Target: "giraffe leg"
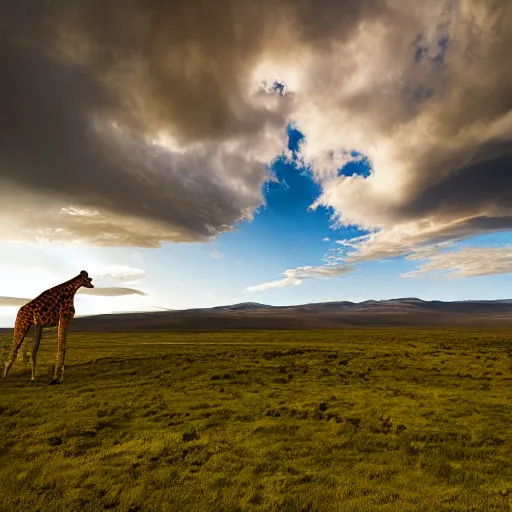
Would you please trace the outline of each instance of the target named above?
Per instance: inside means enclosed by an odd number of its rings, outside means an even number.
[[[3,379],[6,378],[13,364],[16,359],[18,352],[21,347],[25,337],[29,330],[31,325],[29,322],[22,320],[17,320],[15,324],[13,345],[8,362],[5,365],[3,375]]]
[[[58,382],[58,371],[60,368],[61,372],[60,381],[63,381],[65,354],[66,348],[67,328],[69,323],[69,319],[61,317],[59,321],[58,330],[58,347],[54,372],[53,380]]]
[[[42,335],[42,326],[38,325],[37,324],[36,329],[35,336],[33,346],[31,358],[31,367],[32,373],[31,380],[35,380],[35,373],[37,354],[39,347]]]

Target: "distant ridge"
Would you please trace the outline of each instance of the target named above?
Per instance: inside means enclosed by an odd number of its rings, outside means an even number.
[[[490,300],[472,300],[447,302],[434,300],[427,301],[414,297],[406,297],[384,300],[369,300],[358,303],[349,301],[336,301],[288,306],[274,306],[253,302],[249,302],[213,307],[182,310],[101,315],[76,318],[71,327],[73,331],[102,331],[199,330],[290,329],[340,329],[347,328],[415,326],[487,326],[512,327],[512,299]]]
[[[163,331],[170,330],[213,330],[334,329],[363,328],[368,327],[428,327],[433,326],[512,327],[512,299],[486,300],[471,300],[447,302],[434,300],[427,301],[414,297],[407,297],[383,300],[367,300],[359,303],[348,301],[336,301],[288,306],[274,306],[252,302],[247,302],[229,305],[181,310],[167,310],[148,312],[134,312],[75,317],[69,330],[80,332]],[[0,329],[0,333],[10,331],[13,329]]]
[[[232,305],[221,306],[217,306],[210,309],[216,310],[231,311],[245,311],[263,309],[268,309],[276,306],[272,306],[253,302],[243,302],[245,303],[240,303]]]

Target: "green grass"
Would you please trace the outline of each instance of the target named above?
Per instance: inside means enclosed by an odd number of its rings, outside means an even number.
[[[264,511],[296,512],[359,511],[512,511],[512,399],[511,384],[512,330],[434,330],[376,329],[372,330],[278,332],[70,334],[68,341],[66,377],[62,385],[47,385],[57,343],[55,338],[43,339],[38,362],[38,381],[31,383],[28,363],[17,363],[6,381],[0,384],[0,511],[217,511],[221,512]]]

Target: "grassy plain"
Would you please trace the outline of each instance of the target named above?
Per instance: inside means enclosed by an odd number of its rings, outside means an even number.
[[[437,330],[375,329],[371,330],[197,333],[71,334],[68,339],[66,381],[56,386],[47,385],[56,347],[55,337],[43,339],[38,362],[38,381],[30,382],[28,363],[16,363],[8,379],[0,384],[0,511],[7,511],[206,511],[233,512],[252,511],[308,512],[355,511],[512,511],[512,391],[511,380],[512,330]]]

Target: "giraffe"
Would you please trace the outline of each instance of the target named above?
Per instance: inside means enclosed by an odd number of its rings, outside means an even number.
[[[3,379],[7,376],[16,358],[18,352],[31,326],[35,325],[35,335],[32,352],[31,363],[31,380],[35,380],[35,372],[37,353],[41,339],[43,327],[51,327],[58,326],[58,345],[53,378],[53,382],[62,381],[64,374],[64,366],[66,347],[67,328],[75,313],[75,309],[73,304],[74,296],[80,287],[93,288],[92,280],[83,269],[76,277],[43,292],[37,297],[20,308],[16,318],[14,330],[14,339],[10,357],[4,368]],[[58,372],[59,368],[62,372],[58,380]]]

